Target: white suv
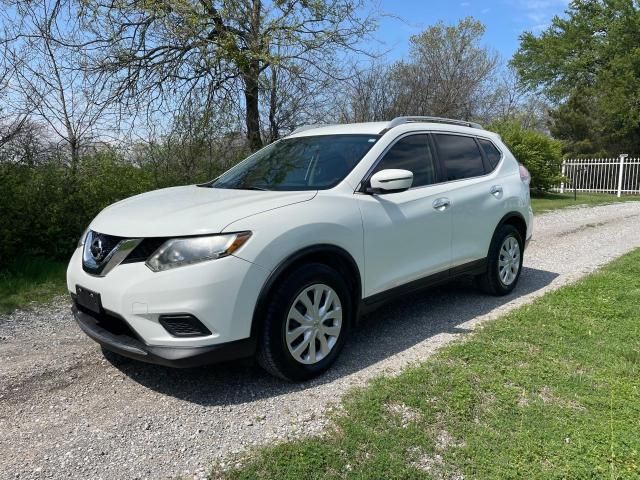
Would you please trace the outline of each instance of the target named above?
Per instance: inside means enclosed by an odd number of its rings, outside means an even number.
[[[428,117],[401,117],[390,122],[306,127],[264,148],[209,183],[158,190],[123,200],[103,210],[90,224],[70,262],[67,277],[75,318],[83,331],[109,351],[148,362],[184,367],[255,355],[265,370],[288,380],[303,380],[323,372],[335,361],[350,330],[362,314],[388,298],[462,275],[472,275],[485,291],[502,296],[514,289],[521,271],[524,248],[532,233],[528,172],[522,168],[497,135],[473,123]]]

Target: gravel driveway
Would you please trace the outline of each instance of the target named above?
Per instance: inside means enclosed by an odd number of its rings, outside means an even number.
[[[65,298],[45,307],[0,317],[0,478],[130,478],[205,477],[212,460],[221,460],[254,445],[264,444],[320,431],[324,426],[323,412],[347,390],[381,374],[395,374],[410,363],[430,356],[440,345],[450,342],[479,324],[572,281],[640,245],[640,201],[598,207],[567,209],[537,217],[534,238],[525,255],[525,267],[519,286],[509,297],[491,298],[475,292],[465,280],[392,303],[368,317],[353,334],[335,368],[319,379],[302,385],[284,384],[250,365],[236,364],[189,370],[175,370],[123,360],[105,361],[98,346],[78,331]]]

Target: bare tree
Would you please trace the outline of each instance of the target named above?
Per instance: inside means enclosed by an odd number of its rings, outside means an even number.
[[[269,67],[277,67],[276,77],[284,71],[291,75],[304,74],[313,79],[313,72],[331,73],[334,69],[338,51],[357,50],[357,42],[376,27],[371,16],[360,16],[364,0],[318,0],[311,2],[299,0],[274,1],[250,0],[131,0],[124,2],[88,0],[86,13],[87,25],[93,29],[97,51],[95,68],[102,76],[102,81],[113,86],[113,95],[119,100],[137,108],[141,95],[150,99],[147,105],[155,106],[176,96],[186,97],[194,90],[205,91],[208,106],[213,107],[220,97],[240,92],[249,143],[254,150],[262,145],[260,129],[260,77]]]
[[[484,32],[484,25],[471,18],[465,18],[452,27],[439,22],[418,35],[411,37],[411,47],[409,59],[397,62],[389,66],[374,64],[370,70],[356,74],[350,85],[349,112],[347,118],[357,120],[375,120],[389,118],[400,115],[430,115],[460,118],[482,118],[490,106],[490,100],[495,91],[493,80],[498,62],[498,55],[479,45]]]
[[[261,80],[261,124],[265,126],[263,136],[268,142],[272,142],[301,125],[322,123],[335,118],[335,113],[331,110],[335,105],[335,94],[343,82],[330,75],[326,75],[316,72],[315,78],[309,78],[302,70],[304,66],[293,72],[291,68],[283,68],[277,65],[271,65],[263,74]]]
[[[86,45],[81,45],[83,32],[78,21],[78,11],[73,0],[45,0],[24,2],[4,0],[5,8],[1,14],[4,25],[10,26],[5,33],[5,60],[15,74],[12,95],[20,99],[32,112],[33,117],[41,119],[58,138],[69,154],[71,165],[75,171],[82,150],[88,148],[98,137],[97,128],[105,116],[108,105],[96,83],[86,75],[87,55]]]
[[[47,130],[44,125],[28,120],[26,120],[20,130],[16,131],[12,137],[6,141],[0,149],[0,163],[15,165],[20,165],[30,167],[39,167],[57,158],[57,153],[54,142],[52,142]]]
[[[108,104],[97,84],[87,74],[83,67],[87,65],[87,50],[80,45],[82,32],[77,19],[78,13],[72,1],[62,0],[43,0],[30,2],[18,2],[11,12],[15,35],[7,58],[17,75],[16,89],[35,115],[43,120],[68,149],[72,167],[76,167],[82,150],[88,148],[98,135],[96,129],[104,118]]]
[[[362,70],[354,69],[351,78],[346,82],[344,95],[338,97],[336,103],[339,121],[348,122],[383,121],[390,118],[394,113],[397,105],[399,93],[398,86],[392,75],[392,70],[389,66],[375,62],[367,69]]]
[[[4,37],[0,37],[0,46],[3,48],[0,51],[0,149],[10,142],[23,131],[27,124],[31,112],[29,108],[21,102],[16,106],[12,91],[16,80],[17,72],[13,65],[9,60],[9,46]]]
[[[484,102],[483,115],[479,115],[479,119],[485,123],[490,123],[496,121],[508,121],[515,120],[524,128],[548,132],[549,104],[547,99],[544,95],[532,93],[523,88],[517,72],[512,66],[508,65],[496,76],[496,80],[488,84],[489,89]]]
[[[495,94],[492,100],[492,117],[499,119],[508,119],[513,117],[519,110],[520,105],[525,101],[526,93],[521,87],[517,73],[513,68],[508,66],[499,78],[495,83]]]
[[[446,26],[441,21],[424,32],[411,38],[411,47],[410,62],[402,62],[396,65],[393,73],[401,94],[396,108],[403,114],[425,114],[469,118],[478,115],[483,100],[487,93],[487,88],[498,63],[498,55],[479,45],[485,29],[481,23],[471,18],[466,18],[454,26]]]
[[[170,119],[149,124],[145,130],[137,129],[136,137],[129,142],[130,147],[129,161],[150,171],[156,186],[198,182],[211,179],[237,162],[240,158],[249,152],[246,137],[239,128],[240,122],[234,105],[220,105],[215,109],[206,108],[199,97],[195,95],[182,103],[182,108],[174,113]]]

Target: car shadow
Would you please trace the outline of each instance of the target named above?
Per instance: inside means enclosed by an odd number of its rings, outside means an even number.
[[[439,287],[406,295],[388,303],[366,316],[352,332],[350,338],[336,363],[328,372],[316,379],[302,383],[289,383],[273,377],[254,365],[251,360],[189,369],[176,369],[143,363],[108,354],[107,359],[117,368],[134,381],[155,391],[197,404],[210,406],[239,404],[316,387],[361,370],[430,338],[443,333],[463,333],[469,331],[458,326],[472,319],[485,314],[520,297],[526,296],[547,286],[557,277],[556,273],[524,267],[518,287],[509,296],[495,297],[478,292],[472,285],[470,279],[459,279]]]

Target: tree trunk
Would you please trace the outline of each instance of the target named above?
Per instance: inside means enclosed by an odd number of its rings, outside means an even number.
[[[243,74],[244,86],[244,92],[246,108],[246,118],[247,136],[251,150],[254,151],[260,149],[263,145],[260,132],[259,109],[259,63],[256,61],[252,61],[249,66]]]
[[[269,135],[270,136],[269,140],[272,142],[279,138],[279,128],[276,117],[277,113],[277,72],[275,68],[272,68],[271,75],[271,81],[269,115],[269,126],[270,130]]]
[[[79,147],[79,143],[76,137],[71,135],[68,141],[70,150],[71,160],[71,171],[73,176],[75,177],[80,159]]]
[[[260,129],[259,98],[259,83],[261,67],[261,62],[255,54],[262,51],[262,41],[260,32],[261,26],[261,0],[251,0],[251,13],[249,21],[250,25],[248,41],[252,55],[250,55],[246,64],[242,69],[245,91],[244,89],[246,112],[246,118],[247,136],[251,150],[254,151],[259,149],[263,146]]]

